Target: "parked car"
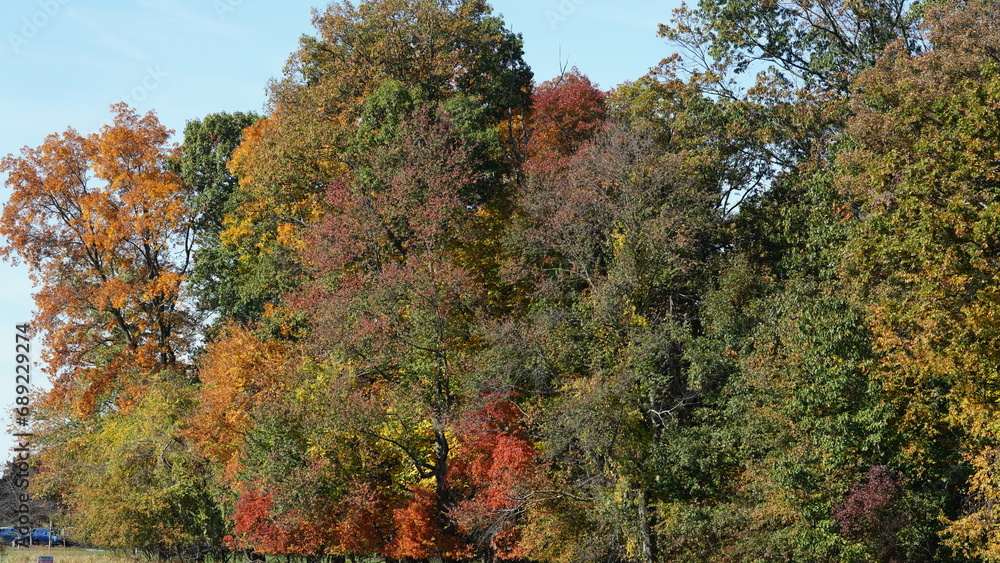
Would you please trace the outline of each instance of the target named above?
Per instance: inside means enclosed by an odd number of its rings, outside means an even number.
[[[34,545],[68,545],[67,541],[58,529],[54,528],[34,528],[30,534],[30,542]]]
[[[21,534],[17,528],[11,527],[2,527],[0,530],[0,540],[5,544],[14,546],[21,545],[27,545],[29,540],[29,536]]]

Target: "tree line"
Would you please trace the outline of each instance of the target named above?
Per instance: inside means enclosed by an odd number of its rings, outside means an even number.
[[[314,15],[315,35],[305,37],[270,91],[266,113],[216,113],[188,123],[179,146],[156,117],[115,104],[109,125],[86,137],[71,128],[0,162],[12,193],[0,219],[3,258],[28,265],[36,286],[34,320],[52,387],[31,403],[38,452],[31,493],[60,506],[62,523],[91,544],[196,560],[244,554],[288,555],[320,560],[583,562],[736,561],[1000,561],[1000,402],[1000,27],[1000,4],[992,0],[908,2],[904,0],[706,0],[678,10],[658,31],[676,50],[647,75],[604,91],[576,68],[538,84],[524,59],[522,42],[483,0],[372,0],[334,3]]]

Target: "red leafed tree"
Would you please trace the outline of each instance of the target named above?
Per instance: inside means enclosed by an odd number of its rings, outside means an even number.
[[[351,484],[337,508],[340,515],[339,530],[343,547],[346,553],[377,553],[384,550],[395,528],[395,523],[392,517],[391,499],[387,497],[384,489],[358,479]]]
[[[501,558],[514,557],[519,536],[518,520],[528,499],[538,470],[538,453],[526,429],[524,414],[512,399],[504,394],[495,394],[485,398],[483,406],[465,413],[457,429],[461,450],[452,479],[466,483],[466,498],[458,503],[452,515],[466,531]]]
[[[606,95],[593,84],[590,79],[574,68],[554,79],[545,82],[536,88],[532,98],[533,110],[529,123],[530,137],[526,167],[530,172],[542,172],[553,171],[565,165],[584,143],[599,131],[606,118]]]
[[[235,506],[233,536],[229,538],[231,547],[244,548],[247,538],[253,538],[252,547],[257,551],[263,553],[280,553],[285,544],[281,531],[273,524],[274,503],[271,493],[266,493],[258,486],[249,485],[240,495]]]
[[[312,331],[306,346],[321,361],[345,361],[351,369],[336,377],[349,378],[358,400],[331,414],[373,447],[394,450],[410,463],[409,471],[396,480],[392,497],[410,499],[401,510],[411,516],[395,518],[398,530],[390,550],[394,557],[424,558],[432,551],[440,555],[461,551],[456,528],[447,516],[454,499],[447,480],[453,445],[449,427],[461,402],[461,378],[470,371],[472,352],[478,344],[471,330],[482,291],[471,273],[455,259],[473,235],[470,225],[479,210],[466,198],[477,179],[472,153],[453,130],[449,115],[434,108],[420,108],[402,118],[395,139],[360,150],[353,174],[329,187],[330,212],[311,232],[311,244],[303,256],[316,280],[292,299],[295,306],[309,315]]]
[[[315,486],[324,480],[322,463],[313,463],[308,466],[291,472],[287,477],[288,483],[276,483],[266,480],[259,480],[239,485],[242,490],[234,507],[231,547],[254,550],[258,553],[276,555],[298,555],[310,558],[315,558],[326,555],[341,555],[343,550],[340,533],[341,515],[338,511],[336,502]]]
[[[3,257],[27,264],[36,285],[34,327],[45,336],[44,358],[56,387],[47,398],[86,414],[100,402],[129,404],[154,371],[182,369],[186,350],[191,344],[192,318],[181,299],[181,283],[187,273],[191,256],[189,190],[167,164],[178,152],[169,141],[170,132],[150,113],[142,117],[122,103],[112,107],[113,123],[86,137],[69,128],[63,135],[50,135],[39,148],[23,148],[20,157],[9,155],[0,162],[0,170],[8,172],[7,186],[13,191],[0,219],[0,232],[8,242],[0,250]]]
[[[906,508],[903,501],[903,488],[900,477],[885,465],[870,467],[867,481],[852,486],[848,495],[833,511],[833,517],[838,523],[841,533],[850,539],[864,541],[874,547],[884,561],[905,561],[904,551],[899,548],[897,535],[906,523]]]
[[[434,557],[440,557],[446,559],[464,559],[471,556],[471,551],[456,535],[445,532],[447,526],[446,517],[440,510],[440,500],[434,490],[423,487],[416,486],[411,489],[411,497],[404,506],[394,511],[396,526],[396,534],[386,553],[388,556],[406,559],[428,559]]]

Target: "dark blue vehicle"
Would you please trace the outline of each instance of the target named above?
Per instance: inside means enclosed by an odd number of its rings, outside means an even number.
[[[27,545],[29,540],[29,536],[21,534],[17,528],[11,527],[0,528],[0,540],[5,544],[14,546],[19,545]]]
[[[30,541],[32,545],[59,545],[66,546],[67,542],[58,529],[52,528],[35,528],[30,534]]]

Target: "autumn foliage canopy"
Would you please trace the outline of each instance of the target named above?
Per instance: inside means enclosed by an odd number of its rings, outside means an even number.
[[[652,72],[605,91],[576,67],[537,84],[523,57],[522,41],[483,0],[369,0],[333,3],[315,14],[316,35],[303,38],[281,79],[271,84],[267,114],[219,113],[189,122],[179,145],[156,117],[116,104],[106,127],[85,137],[71,128],[0,162],[11,194],[0,218],[1,256],[29,267],[35,286],[35,327],[53,389],[41,395],[31,421],[40,450],[32,495],[50,500],[81,541],[162,558],[293,556],[312,561],[588,562],[737,561],[1000,561],[1000,281],[1000,5],[990,0],[960,2],[703,0],[658,29],[679,54],[651,53]]]

